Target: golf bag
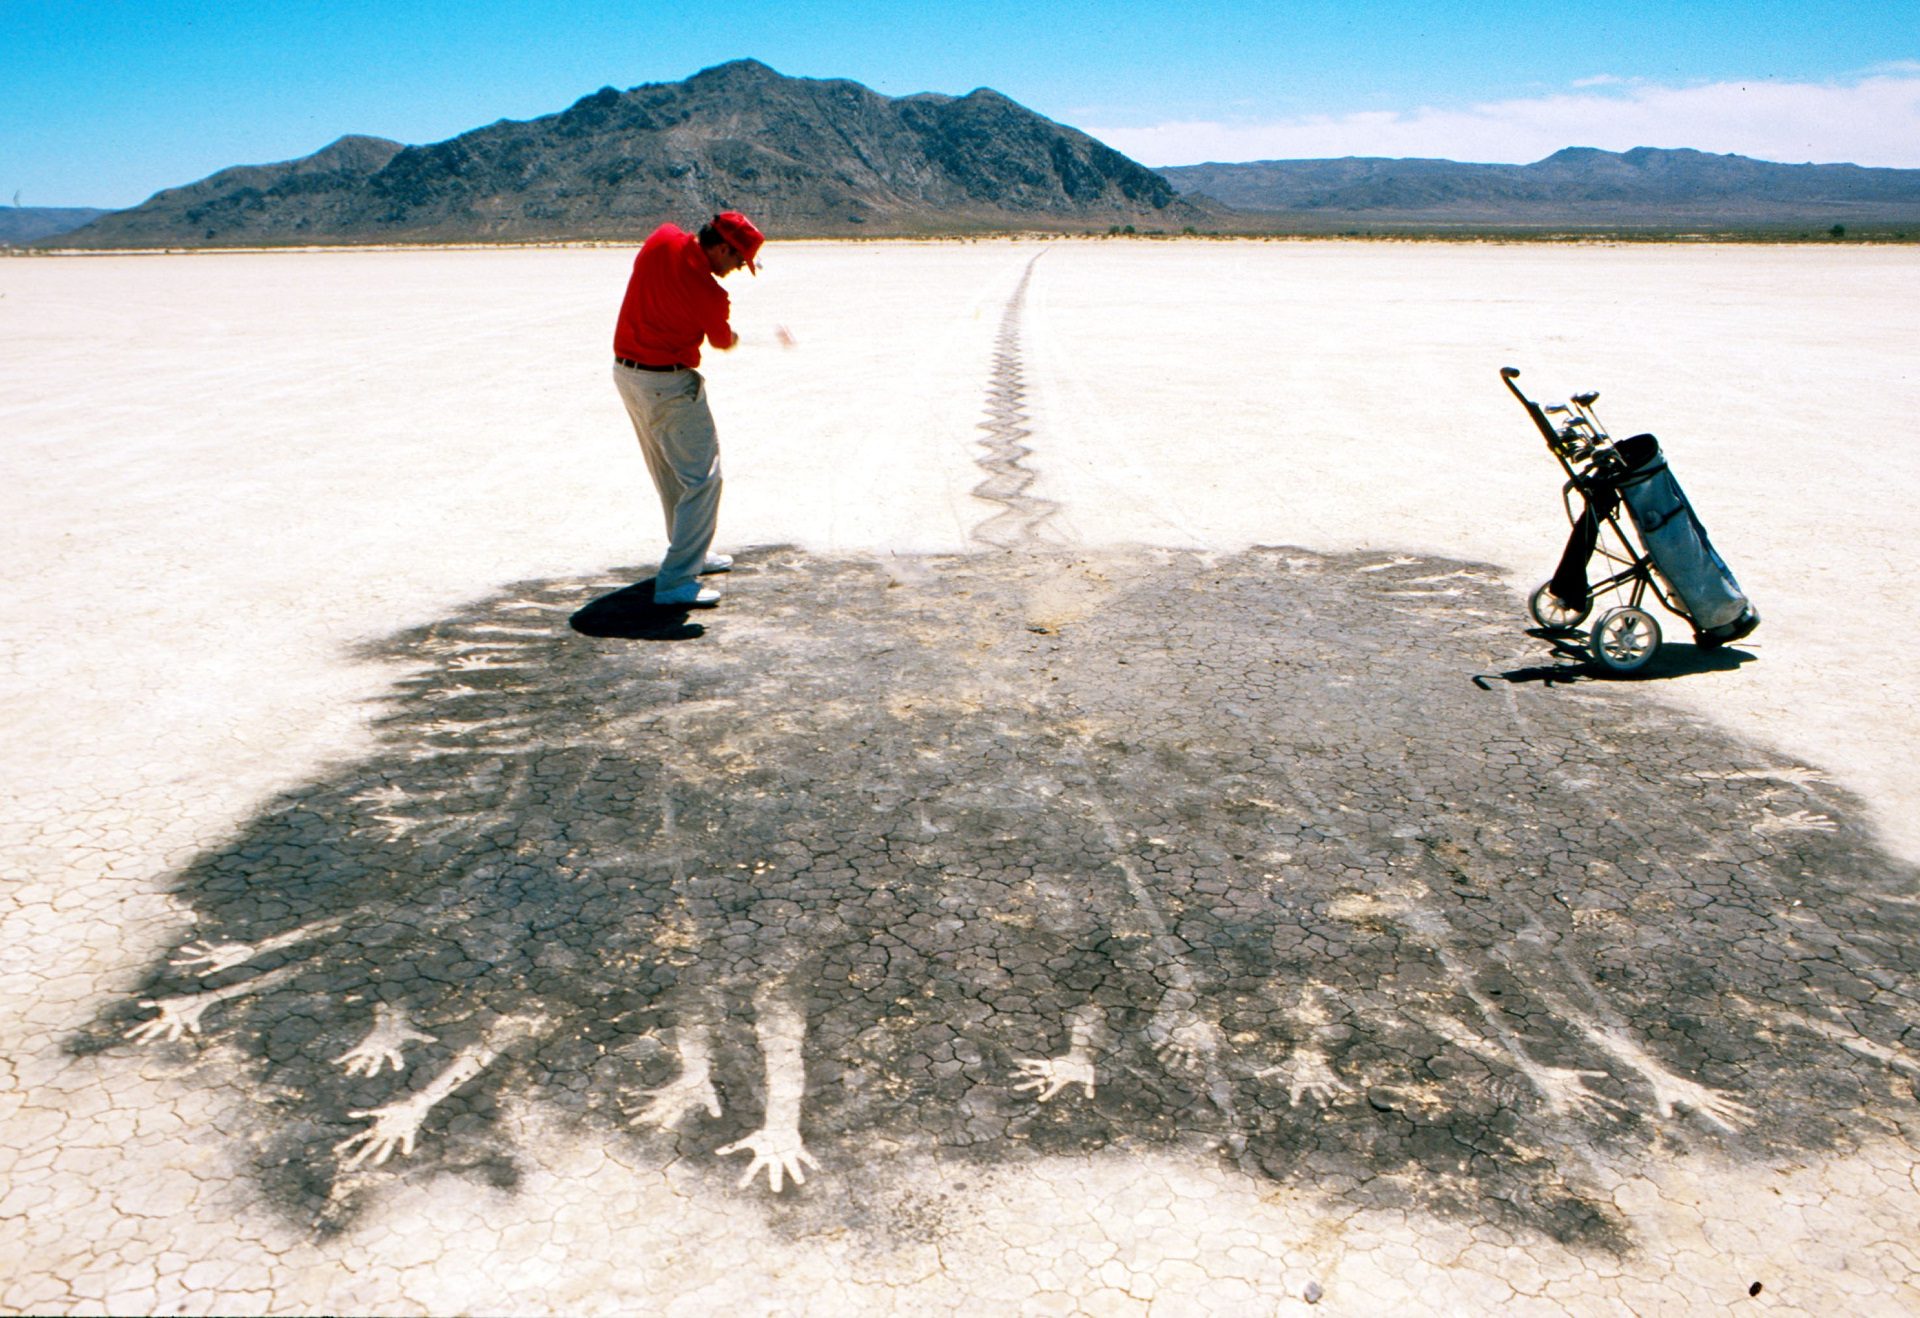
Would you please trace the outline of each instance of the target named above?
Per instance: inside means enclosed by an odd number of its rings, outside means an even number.
[[[1652,564],[1685,609],[1697,632],[1707,639],[1730,640],[1753,609],[1710,540],[1652,434],[1638,434],[1614,445],[1621,462],[1590,473],[1579,487],[1587,508],[1576,522],[1552,583],[1555,595],[1568,602],[1583,603],[1587,600],[1586,566],[1597,543],[1600,525],[1623,500]]]
[[[1644,607],[1651,598],[1693,625],[1695,643],[1708,650],[1747,636],[1759,625],[1759,617],[1717,551],[1669,467],[1654,435],[1642,433],[1616,443],[1605,431],[1593,409],[1598,393],[1576,394],[1564,405],[1540,406],[1517,387],[1518,368],[1501,368],[1502,381],[1526,410],[1567,475],[1562,496],[1572,530],[1554,576],[1533,593],[1528,606],[1536,622],[1551,632],[1566,634],[1581,626],[1593,608],[1595,597],[1624,593],[1626,601],[1604,612],[1591,632],[1591,653],[1600,664],[1618,673],[1635,671],[1651,659],[1661,643],[1658,623]],[[1589,584],[1588,564],[1597,553],[1612,571],[1602,581]],[[1624,502],[1632,530],[1623,524],[1618,511]]]

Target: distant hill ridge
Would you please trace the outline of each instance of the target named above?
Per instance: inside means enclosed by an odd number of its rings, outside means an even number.
[[[0,245],[22,244],[71,231],[112,212],[98,208],[72,207],[34,207],[0,206]]]
[[[1682,149],[1637,148],[1622,154],[1574,146],[1526,166],[1380,157],[1214,163],[1149,170],[1076,129],[1050,121],[991,90],[887,98],[853,81],[788,78],[753,60],[709,68],[681,82],[601,89],[557,113],[526,121],[503,120],[425,147],[350,135],[301,160],[229,168],[116,213],[14,211],[14,237],[0,208],[0,242],[92,248],[639,238],[664,218],[690,222],[725,207],[743,208],[779,236],[914,235],[1020,230],[1315,231],[1361,224],[1421,228],[1745,226],[1920,223],[1920,170],[1783,164]]]
[[[1783,164],[1687,149],[1638,148],[1622,153],[1573,146],[1528,165],[1462,163],[1436,159],[1347,158],[1214,163],[1157,170],[1185,195],[1204,196],[1242,211],[1264,214],[1457,223],[1781,223],[1829,221],[1920,222],[1920,169],[1867,168],[1849,164]]]
[[[1141,223],[1184,225],[1208,220],[1208,210],[1181,200],[1166,180],[1092,138],[1039,116],[992,90],[888,98],[852,81],[789,78],[750,59],[710,68],[679,83],[647,84],[622,92],[606,87],[559,113],[528,121],[501,121],[434,145],[409,146],[370,137],[347,137],[299,161],[231,168],[108,216],[61,239],[62,246],[119,247],[325,242],[634,238],[664,219],[697,220],[720,208],[739,207],[779,234],[914,233]]]

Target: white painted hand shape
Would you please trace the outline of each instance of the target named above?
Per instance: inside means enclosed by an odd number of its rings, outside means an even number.
[[[379,1074],[383,1065],[390,1065],[396,1074],[404,1069],[403,1048],[411,1042],[437,1042],[436,1037],[415,1029],[402,1011],[384,1002],[375,1007],[375,1023],[360,1043],[334,1059],[334,1064],[343,1066],[347,1074],[371,1076]]]
[[[176,1041],[188,1034],[198,1034],[204,1012],[220,998],[203,994],[156,999],[144,999],[139,1002],[140,1007],[156,1009],[159,1013],[156,1018],[136,1025],[127,1031],[126,1038],[137,1043],[148,1043],[164,1038],[167,1042]]]
[[[1169,1070],[1201,1071],[1216,1060],[1224,1044],[1224,1038],[1217,1026],[1183,1007],[1170,1007],[1158,1012],[1148,1024],[1146,1034],[1155,1054]]]
[[[1351,1086],[1334,1072],[1326,1056],[1316,1048],[1304,1047],[1280,1064],[1256,1073],[1256,1079],[1277,1078],[1287,1086],[1289,1106],[1298,1106],[1304,1096],[1324,1105],[1332,1104],[1336,1096],[1353,1092]]]
[[[295,973],[295,967],[284,967],[244,982],[195,994],[158,999],[142,999],[138,1005],[158,1010],[159,1014],[154,1020],[141,1023],[129,1030],[126,1037],[134,1042],[147,1043],[163,1037],[169,1041],[177,1040],[188,1034],[199,1034],[203,1015],[214,1004],[263,992],[285,981]]]
[[[1553,1113],[1565,1116],[1592,1117],[1602,1115],[1607,1107],[1625,1108],[1618,1100],[1594,1092],[1586,1086],[1585,1080],[1606,1078],[1609,1073],[1603,1070],[1574,1069],[1543,1065],[1536,1062],[1531,1064],[1523,1073]]]
[[[339,1142],[335,1152],[344,1158],[343,1169],[351,1171],[369,1160],[374,1167],[384,1165],[396,1149],[405,1157],[412,1154],[419,1129],[433,1104],[420,1102],[421,1095],[410,1099],[370,1110],[358,1110],[348,1113],[353,1118],[371,1118],[374,1125]]]
[[[1494,1079],[1488,1088],[1490,1094],[1501,1106],[1513,1106],[1532,1098],[1540,1099],[1554,1115],[1577,1118],[1594,1118],[1604,1115],[1606,1108],[1626,1109],[1626,1105],[1615,1099],[1598,1094],[1587,1088],[1585,1080],[1604,1078],[1610,1072],[1550,1066],[1534,1062],[1523,1054],[1512,1054],[1509,1058],[1519,1069]]]
[[[448,667],[452,672],[467,672],[517,666],[517,660],[512,657],[504,657],[488,652],[483,652],[458,655],[449,660]]]
[[[1575,1013],[1566,1012],[1591,1040],[1641,1076],[1652,1089],[1660,1116],[1672,1118],[1679,1109],[1693,1112],[1709,1123],[1729,1132],[1737,1131],[1750,1123],[1754,1115],[1751,1109],[1726,1094],[1685,1078],[1670,1070],[1628,1035],[1623,1027],[1583,1019]]]
[[[1692,1112],[1711,1124],[1732,1134],[1752,1122],[1753,1110],[1724,1093],[1666,1071],[1643,1069],[1643,1074],[1652,1087],[1661,1116],[1672,1118],[1678,1108]]]
[[[626,1108],[630,1125],[671,1128],[699,1108],[704,1108],[709,1116],[716,1118],[723,1114],[717,1091],[706,1074],[685,1074],[661,1087],[640,1092],[637,1097],[643,1101],[637,1106]]]
[[[1786,815],[1776,815],[1770,810],[1766,811],[1761,820],[1753,824],[1753,832],[1764,834],[1791,832],[1813,832],[1830,833],[1837,830],[1837,824],[1829,816],[1798,809]]]
[[[256,955],[258,950],[254,945],[242,942],[197,942],[184,945],[176,955],[169,960],[169,965],[180,970],[196,970],[199,975],[206,977],[245,963]]]
[[[1015,1091],[1038,1091],[1035,1095],[1037,1102],[1045,1103],[1069,1085],[1080,1084],[1085,1097],[1091,1099],[1095,1092],[1095,1070],[1091,1059],[1074,1052],[1054,1058],[1036,1058],[1016,1059],[1020,1077],[1014,1085]]]
[[[744,1189],[762,1168],[766,1169],[771,1190],[776,1193],[782,1189],[785,1177],[790,1176],[796,1185],[805,1184],[803,1165],[819,1169],[819,1164],[805,1148],[797,1129],[766,1127],[743,1139],[716,1149],[717,1156],[726,1156],[739,1152],[751,1152],[753,1159],[737,1184]]]
[[[345,1158],[344,1170],[352,1170],[370,1159],[375,1167],[384,1164],[396,1149],[404,1156],[410,1156],[422,1122],[435,1107],[480,1074],[499,1055],[496,1048],[538,1026],[536,1018],[509,1017],[498,1022],[488,1030],[487,1041],[463,1048],[425,1088],[405,1099],[375,1109],[352,1111],[350,1117],[371,1119],[374,1125],[338,1143],[335,1152]]]
[[[237,941],[216,942],[209,940],[186,944],[168,963],[176,969],[197,971],[203,978],[243,964],[266,952],[281,950],[338,928],[345,922],[345,917],[331,917],[252,943]],[[279,972],[262,978],[261,983],[278,982]]]

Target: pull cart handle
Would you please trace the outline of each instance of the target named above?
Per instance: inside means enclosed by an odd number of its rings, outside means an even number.
[[[1500,375],[1505,385],[1520,403],[1539,429],[1549,446],[1558,445],[1559,436],[1551,422],[1534,402],[1526,397],[1513,382],[1521,374],[1518,368],[1507,366],[1500,369]]]

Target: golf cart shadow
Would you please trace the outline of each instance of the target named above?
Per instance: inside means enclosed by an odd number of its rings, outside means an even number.
[[[690,609],[685,605],[661,605],[654,601],[654,579],[650,577],[594,599],[571,615],[568,625],[579,634],[599,638],[669,641],[694,639],[705,635],[705,626],[689,621]]]
[[[1727,646],[1708,650],[1690,643],[1662,643],[1640,667],[1629,672],[1617,672],[1596,661],[1586,647],[1568,634],[1542,628],[1530,629],[1527,634],[1549,642],[1562,662],[1534,665],[1499,673],[1474,675],[1474,683],[1487,690],[1489,681],[1500,680],[1515,684],[1537,681],[1549,686],[1584,681],[1632,681],[1666,680],[1733,671],[1758,657],[1749,651]]]

